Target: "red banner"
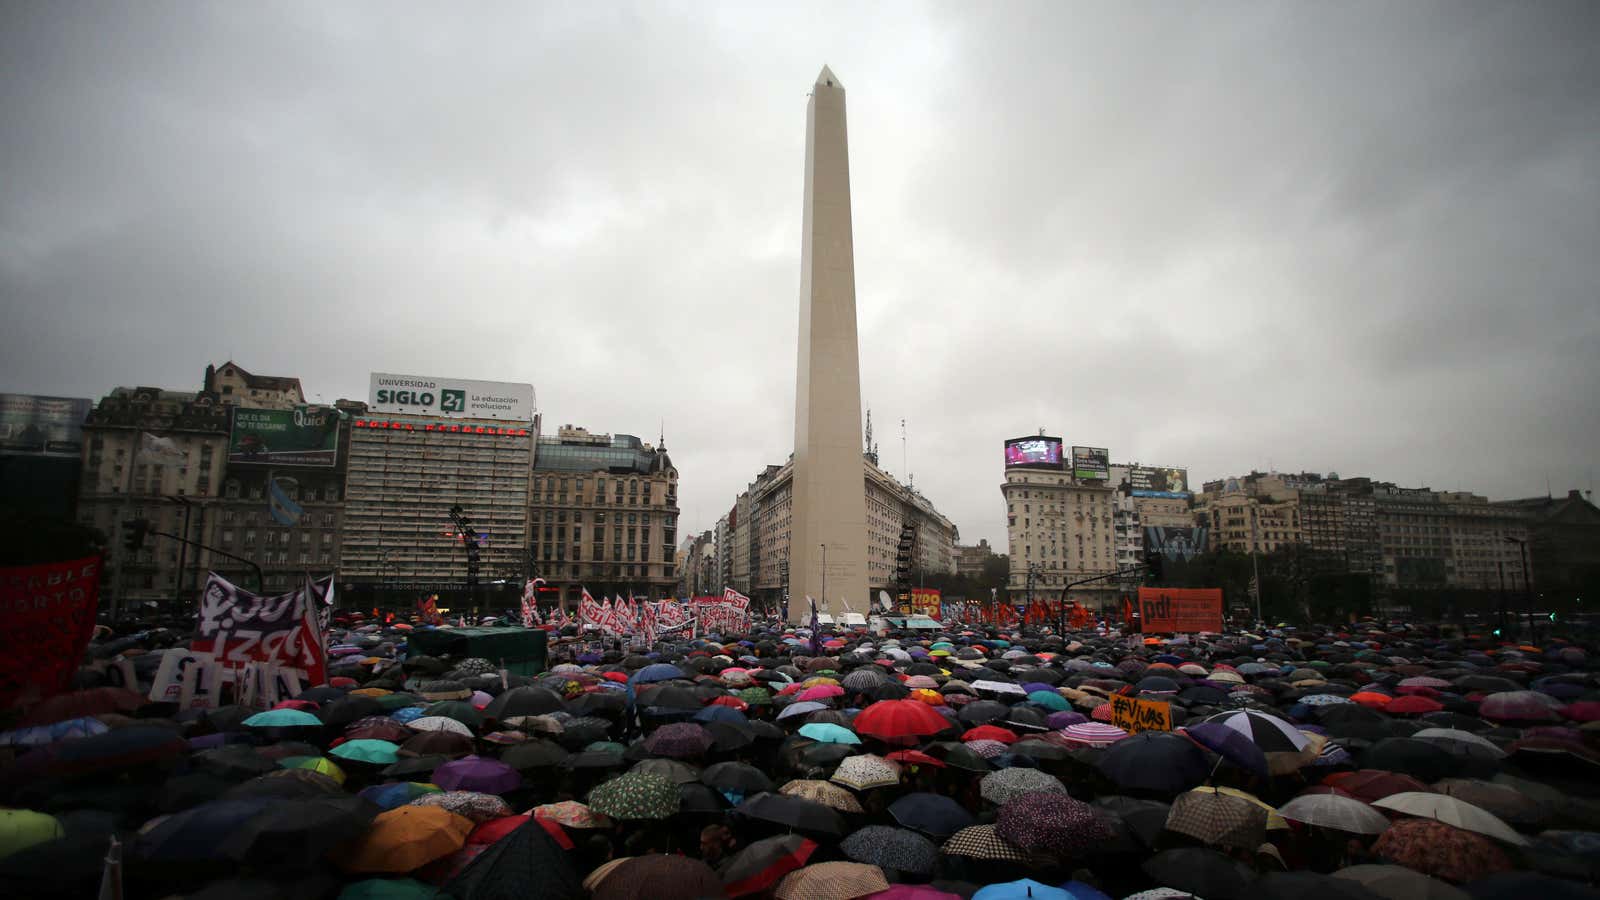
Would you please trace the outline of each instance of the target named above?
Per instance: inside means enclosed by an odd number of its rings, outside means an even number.
[[[1221,632],[1223,618],[1223,594],[1221,589],[1184,589],[1140,587],[1138,602],[1142,631],[1146,633],[1159,632]]]
[[[0,665],[0,708],[8,708],[21,703],[34,703],[63,691],[80,662],[94,629],[102,560],[97,556],[70,561],[0,569]]]

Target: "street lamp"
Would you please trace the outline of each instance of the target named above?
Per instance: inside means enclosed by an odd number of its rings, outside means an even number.
[[[826,543],[820,544],[821,550],[821,594],[822,592],[821,602],[824,610],[827,610],[826,598],[827,566],[827,547]]]
[[[1537,641],[1537,636],[1532,604],[1531,582],[1527,554],[1527,540],[1509,535],[1505,535],[1503,540],[1518,545],[1520,553],[1523,588],[1525,599],[1525,611],[1528,623],[1530,641]]]

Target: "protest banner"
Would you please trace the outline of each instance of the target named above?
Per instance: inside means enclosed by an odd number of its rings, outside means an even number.
[[[178,704],[180,709],[217,709],[221,704],[222,687],[225,682],[223,667],[206,654],[201,654],[209,658],[202,661],[197,661],[183,668]]]
[[[1222,628],[1223,597],[1221,589],[1186,589],[1155,587],[1139,587],[1138,604],[1142,631],[1146,633],[1163,632],[1220,632]]]
[[[209,653],[226,669],[237,669],[253,662],[264,662],[302,670],[314,685],[324,683],[326,667],[325,632],[321,624],[333,579],[308,580],[300,589],[272,597],[263,597],[240,588],[215,573],[210,573],[200,604],[198,633],[190,649]]]
[[[203,666],[216,662],[215,657],[209,653],[192,649],[177,648],[164,651],[147,696],[151,702],[179,702],[184,678],[188,669],[193,666]]]
[[[1168,702],[1146,700],[1122,695],[1112,695],[1110,699],[1112,707],[1112,724],[1132,734],[1144,731],[1172,731],[1171,706]]]
[[[0,631],[0,708],[9,708],[22,703],[34,703],[66,689],[94,630],[102,561],[98,555],[74,560],[0,568],[0,609],[5,625]]]

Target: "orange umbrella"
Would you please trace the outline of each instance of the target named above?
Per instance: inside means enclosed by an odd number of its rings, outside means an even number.
[[[1351,695],[1349,699],[1353,702],[1367,707],[1381,709],[1387,707],[1393,700],[1391,696],[1375,692],[1365,691]]]
[[[351,851],[342,861],[344,868],[353,872],[398,873],[409,872],[460,849],[475,826],[472,820],[437,806],[411,806],[407,805],[379,814],[366,834],[351,846]]]

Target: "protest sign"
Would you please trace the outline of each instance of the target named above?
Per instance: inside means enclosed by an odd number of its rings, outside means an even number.
[[[252,662],[265,662],[303,670],[315,685],[325,682],[326,661],[322,621],[332,587],[332,578],[308,582],[297,590],[272,597],[260,597],[229,582],[215,573],[210,574],[201,598],[198,633],[190,649],[209,653],[225,668],[240,668]]]
[[[153,679],[147,698],[152,702],[179,702],[185,674],[191,666],[202,666],[217,662],[212,654],[206,652],[180,648],[165,651]]]
[[[102,559],[97,556],[68,561],[0,568],[0,613],[5,625],[0,631],[0,708],[36,702],[65,690],[94,630]]]
[[[202,654],[208,659],[198,660],[183,667],[178,703],[180,709],[217,709],[221,704],[221,692],[224,681],[223,667],[208,655]]]
[[[1138,602],[1142,631],[1146,633],[1161,632],[1221,632],[1223,599],[1221,589],[1184,589],[1139,587]]]
[[[1112,707],[1112,724],[1132,734],[1144,731],[1171,731],[1172,727],[1170,703],[1166,702],[1146,700],[1122,695],[1113,695],[1110,699]]]

